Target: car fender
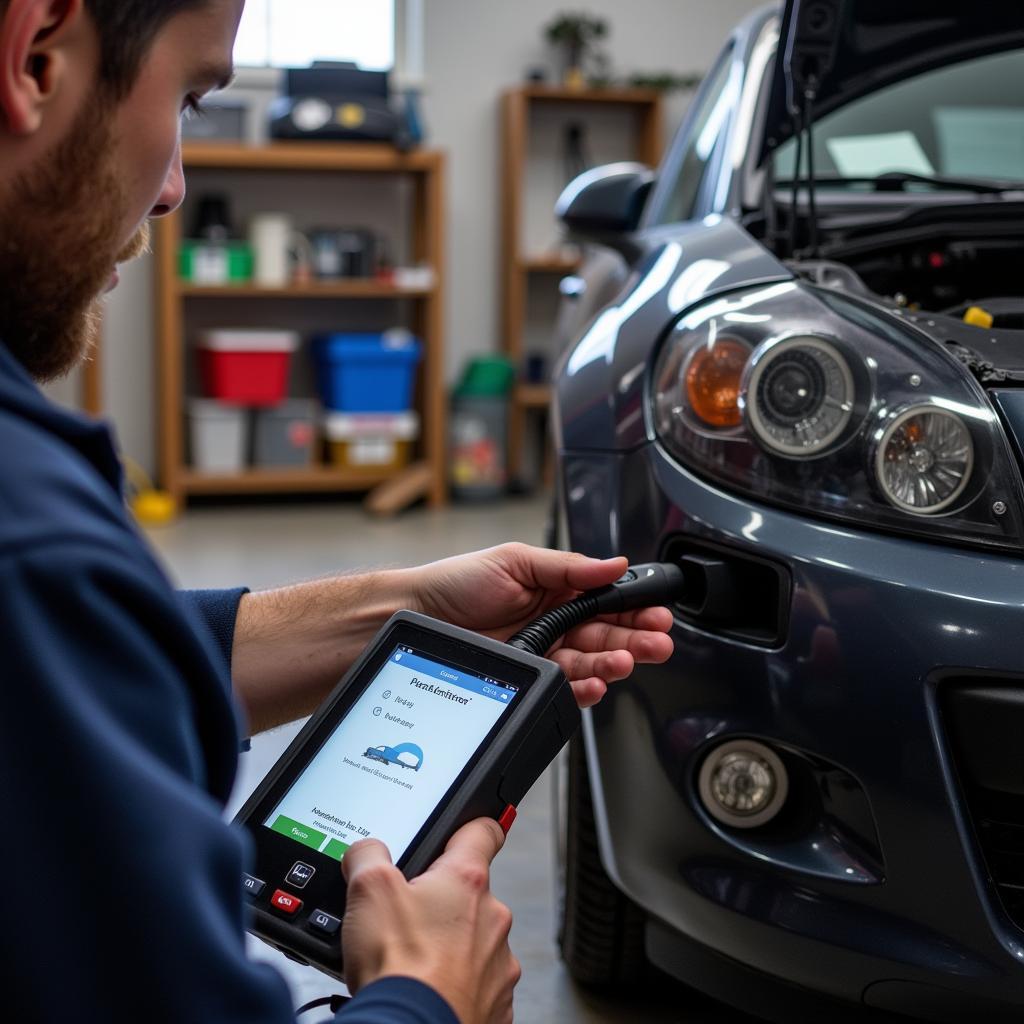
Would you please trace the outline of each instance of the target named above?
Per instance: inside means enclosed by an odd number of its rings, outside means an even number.
[[[709,297],[747,286],[792,280],[791,272],[730,217],[714,217],[646,232],[643,251],[617,298],[594,317],[578,341],[562,356],[555,375],[555,414],[559,447],[565,450],[623,451],[633,449],[651,438],[643,403],[648,368],[658,340],[685,309]]]

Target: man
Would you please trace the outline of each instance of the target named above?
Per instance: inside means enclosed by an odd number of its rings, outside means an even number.
[[[33,383],[66,373],[89,348],[97,296],[116,283],[116,264],[142,251],[146,219],[174,211],[184,194],[179,148],[179,116],[226,79],[243,0],[0,0],[0,675],[4,685],[0,748],[5,826],[2,846],[4,1009],[12,1020],[279,1022],[291,1018],[287,991],[277,974],[244,958],[241,881],[246,841],[221,818],[234,775],[238,734],[228,688],[253,732],[292,720],[313,709],[390,613],[407,606],[492,635],[506,637],[541,610],[621,575],[625,560],[598,561],[514,544],[420,568],[336,579],[256,595],[241,591],[176,595],[124,513],[117,461],[105,429],[47,404]],[[483,1022],[508,1020],[519,968],[507,945],[511,916],[488,891],[488,869],[504,838],[495,822],[476,821],[459,832],[435,867],[409,884],[378,841],[355,844],[343,860],[350,893],[343,934],[350,988],[358,995],[339,1017],[357,1022]],[[608,682],[628,675],[636,660],[661,661],[670,655],[668,611],[653,610],[575,630],[552,656],[564,666],[582,706],[599,701]]]

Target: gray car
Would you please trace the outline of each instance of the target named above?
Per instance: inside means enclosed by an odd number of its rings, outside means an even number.
[[[563,196],[558,210],[570,234],[597,247],[579,275],[563,283],[566,350],[555,378],[559,543],[593,555],[682,562],[691,590],[675,609],[676,652],[668,665],[642,668],[591,711],[570,751],[563,821],[562,953],[574,977],[588,984],[635,986],[652,964],[723,1000],[781,1021],[916,1018],[964,1022],[1024,1019],[1024,266],[1024,17],[1019,5],[809,0],[763,10],[740,24],[713,66],[660,170],[618,164],[586,173]]]

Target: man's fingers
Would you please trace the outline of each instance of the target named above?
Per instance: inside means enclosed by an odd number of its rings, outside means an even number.
[[[342,872],[347,882],[351,884],[352,879],[359,873],[382,864],[392,866],[392,859],[387,847],[380,841],[372,838],[358,841],[345,852],[341,862]]]
[[[626,678],[631,674],[635,666],[635,659],[628,651],[622,650],[587,653],[568,646],[558,650],[551,657],[562,669],[568,679],[572,682],[596,677],[607,683]]]
[[[593,621],[575,628],[566,636],[563,647],[576,649],[585,653],[595,653],[622,650],[628,651],[638,661],[649,663],[661,663],[670,657],[675,646],[670,636],[661,631],[637,629],[617,625],[611,622]]]
[[[545,590],[560,590],[583,591],[606,585],[620,578],[628,568],[627,558],[619,557],[603,560],[594,559],[578,554],[517,545],[517,554],[521,560],[520,567],[525,576],[523,581]]]
[[[586,708],[597,705],[607,692],[607,686],[604,680],[596,677],[585,679],[572,680],[571,686],[579,708]]]
[[[458,852],[472,853],[483,857],[489,865],[504,845],[506,835],[496,821],[490,818],[479,818],[467,824],[458,830],[447,843],[445,853]]]
[[[655,606],[634,611],[599,617],[599,621],[609,622],[628,628],[666,633],[671,629],[674,620],[672,613],[667,607]]]

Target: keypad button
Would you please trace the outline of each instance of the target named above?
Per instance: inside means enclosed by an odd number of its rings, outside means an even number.
[[[285,879],[286,884],[299,889],[305,887],[315,873],[315,867],[301,861],[295,863],[288,873]]]
[[[504,833],[507,835],[517,816],[517,809],[514,805],[509,804],[498,819],[498,823]]]
[[[243,876],[243,888],[249,896],[257,897],[261,894],[265,887],[264,881],[246,873]]]
[[[271,906],[285,914],[291,916],[297,913],[303,904],[301,899],[280,889],[275,891],[270,901]]]
[[[338,931],[341,925],[341,920],[320,910],[315,910],[311,915],[309,921],[310,927],[316,931],[329,936],[335,935]]]

